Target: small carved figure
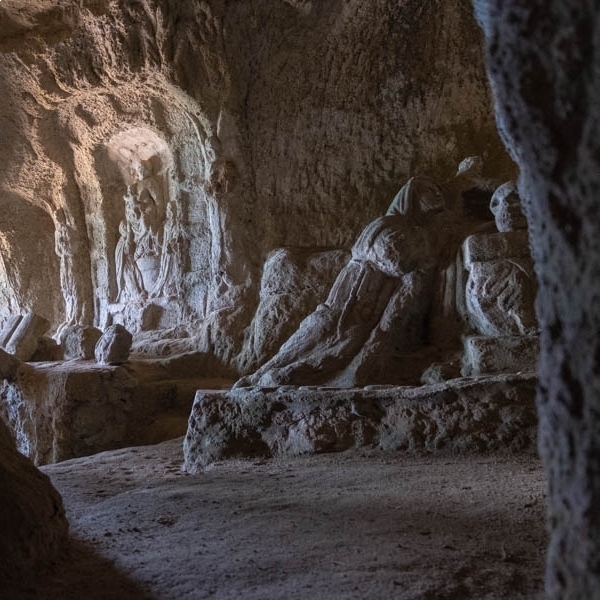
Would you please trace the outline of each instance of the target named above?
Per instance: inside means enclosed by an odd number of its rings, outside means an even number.
[[[126,299],[137,300],[145,296],[144,282],[135,258],[136,245],[134,229],[138,223],[134,198],[129,187],[124,198],[125,204],[125,218],[119,224],[120,237],[116,245],[115,254],[117,293],[117,302],[121,302]]]
[[[74,260],[80,247],[76,230],[68,222],[64,209],[58,209],[55,214],[55,251],[60,260],[60,284],[65,306],[65,320],[59,329],[58,334],[65,327],[80,323],[82,307],[78,289],[78,284],[75,273]]]
[[[166,211],[166,219],[163,236],[163,243],[160,261],[160,269],[158,277],[152,293],[153,296],[158,297],[163,296],[169,298],[177,297],[179,294],[183,272],[181,259],[182,247],[185,236],[178,216],[177,205],[175,201],[172,201],[167,204]]]

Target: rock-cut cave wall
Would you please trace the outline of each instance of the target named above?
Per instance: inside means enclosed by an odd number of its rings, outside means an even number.
[[[286,0],[268,3],[211,1],[177,2],[169,0],[53,2],[16,0],[0,5],[0,122],[4,137],[0,150],[0,242],[3,248],[0,272],[1,316],[33,309],[50,319],[54,328],[66,323],[105,325],[120,321],[136,332],[187,325],[199,336],[198,347],[247,367],[269,356],[246,330],[258,305],[263,263],[277,248],[338,249],[331,255],[321,255],[325,282],[315,279],[308,288],[326,290],[340,263],[339,249],[346,250],[366,223],[382,213],[394,193],[410,174],[423,173],[449,179],[462,157],[482,154],[490,172],[500,179],[511,174],[512,165],[496,135],[481,56],[480,37],[469,2],[397,0],[319,2]],[[294,309],[307,315],[319,299],[312,298]]]

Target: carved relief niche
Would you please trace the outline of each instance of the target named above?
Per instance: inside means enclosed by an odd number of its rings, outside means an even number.
[[[152,130],[145,128],[132,128],[114,135],[107,144],[107,156],[120,174],[120,181],[111,188],[112,214],[106,225],[113,230],[107,250],[107,259],[113,266],[108,269],[109,311],[114,321],[123,323],[132,330],[146,330],[172,326],[177,324],[182,270],[186,252],[186,237],[182,221],[183,214],[176,191],[171,185],[172,155],[167,143]]]
[[[60,323],[64,318],[64,307],[59,284],[59,260],[53,251],[47,251],[54,247],[54,226],[51,215],[43,208],[35,205],[23,197],[4,190],[0,197],[0,324],[12,315],[33,311],[44,315],[54,324]]]

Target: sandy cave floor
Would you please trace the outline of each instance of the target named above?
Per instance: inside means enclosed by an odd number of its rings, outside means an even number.
[[[218,463],[195,477],[181,472],[181,439],[157,445],[112,451],[43,468],[64,497],[73,541],[66,564],[13,598],[83,599],[291,599],[295,598],[352,599],[492,599],[541,598],[543,562],[546,539],[544,523],[544,483],[540,463],[534,456],[466,456],[406,457],[357,452],[260,461],[231,461]]]

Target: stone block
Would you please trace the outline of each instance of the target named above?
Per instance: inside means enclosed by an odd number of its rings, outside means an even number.
[[[172,369],[163,361],[132,361],[125,366],[103,366],[91,361],[68,361],[27,364],[21,362],[13,356],[0,351],[0,370],[10,368],[10,380],[0,381],[0,419],[9,425],[19,451],[38,464],[51,463],[122,447],[156,443],[185,434],[188,418],[196,390],[204,385],[219,389],[232,384],[230,380],[207,380],[188,367],[198,361],[186,361]]]
[[[65,328],[61,334],[60,338],[63,351],[63,360],[70,360],[77,359],[90,360],[94,359],[96,345],[102,336],[102,332],[97,328],[78,325]]]
[[[5,348],[22,319],[24,317],[21,315],[13,315],[8,318],[0,332],[0,347]]]
[[[238,388],[225,392],[197,391],[184,442],[184,468],[189,472],[197,472],[212,462],[234,457],[287,456],[309,453],[340,451],[365,446],[385,451],[431,452],[436,451],[485,451],[534,449],[536,439],[535,374],[523,374],[463,379],[417,387],[381,386],[347,389],[306,386],[283,386],[279,388]]]
[[[34,362],[39,362],[58,361],[62,359],[62,349],[53,338],[44,336],[39,339],[36,351],[29,361]]]
[[[95,356],[96,360],[99,364],[114,365],[126,363],[128,361],[132,343],[132,335],[120,324],[109,326],[98,341],[95,348]]]
[[[8,381],[12,381],[16,378],[18,370],[21,364],[21,361],[13,355],[8,353],[1,349],[0,350],[0,378]]]
[[[519,230],[500,233],[476,234],[469,236],[463,244],[463,256],[466,269],[470,269],[472,264],[478,262],[484,262],[507,258],[519,258],[530,257],[528,234],[527,230]]]
[[[5,348],[7,352],[13,354],[23,361],[29,361],[34,354],[37,348],[39,339],[47,332],[50,327],[49,321],[43,317],[34,313],[30,313],[22,317]]]
[[[464,341],[464,350],[462,375],[469,376],[497,373],[535,372],[537,367],[537,361],[539,353],[539,336],[509,336],[501,337],[469,336]]]

